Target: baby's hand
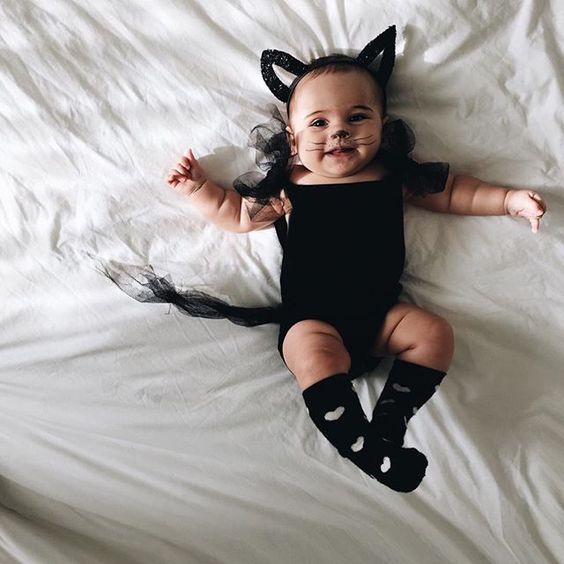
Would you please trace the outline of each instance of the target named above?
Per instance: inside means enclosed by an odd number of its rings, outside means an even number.
[[[540,194],[531,190],[510,190],[507,194],[505,200],[505,211],[512,216],[523,217],[529,219],[533,233],[537,233],[540,225],[540,220],[546,211],[546,205]]]
[[[192,152],[191,147],[179,160],[175,167],[171,168],[165,180],[172,188],[181,193],[188,196],[200,189],[207,179],[203,170]]]

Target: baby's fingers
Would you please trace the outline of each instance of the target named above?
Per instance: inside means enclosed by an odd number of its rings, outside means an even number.
[[[540,218],[536,217],[538,218],[530,218],[529,220],[531,224],[532,231],[533,233],[537,233],[539,229],[540,225]]]
[[[179,173],[188,176],[190,173],[191,166],[189,161],[186,158],[182,157],[180,161],[177,163],[176,168]]]
[[[170,169],[166,177],[166,181],[174,179],[179,180],[185,177],[185,174],[176,169]]]
[[[180,181],[177,176],[168,175],[165,179],[165,180],[171,187],[175,188],[180,182]]]
[[[543,199],[538,193],[534,192],[530,193],[530,195],[531,199],[532,198],[535,203],[537,207],[537,210],[542,214],[546,213],[546,204]]]
[[[180,182],[184,182],[187,178],[186,174],[182,173],[175,169],[171,169],[165,179],[167,183],[174,187]]]
[[[197,161],[191,149],[188,149],[185,154],[180,157],[175,167],[171,168],[165,178],[165,181],[174,188],[179,184],[184,184],[187,180],[196,181],[201,172]]]

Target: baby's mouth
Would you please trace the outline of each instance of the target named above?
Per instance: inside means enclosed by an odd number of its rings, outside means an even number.
[[[349,146],[339,146],[332,149],[325,154],[332,155],[344,155],[350,153],[354,151],[354,148]]]

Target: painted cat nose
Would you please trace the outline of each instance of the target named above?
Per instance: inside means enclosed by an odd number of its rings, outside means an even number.
[[[337,138],[346,138],[350,136],[350,132],[345,130],[340,130],[338,131],[332,135],[332,137]]]

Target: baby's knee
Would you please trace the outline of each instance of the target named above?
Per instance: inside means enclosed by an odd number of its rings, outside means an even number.
[[[429,340],[444,344],[454,344],[454,332],[450,322],[439,316],[435,316],[427,328],[426,333]]]
[[[332,375],[340,373],[346,374],[350,371],[351,361],[350,356],[340,338],[334,335],[323,333],[312,333],[307,336],[303,335],[301,339],[284,340],[283,349],[284,360],[288,368],[296,378],[301,389],[305,389],[317,382]]]
[[[445,357],[452,358],[454,350],[454,331],[450,323],[446,320],[439,316],[433,316],[426,326],[424,331],[420,335],[418,345],[419,349],[426,349],[430,351],[438,352]]]
[[[299,360],[297,364],[297,368],[294,374],[302,390],[323,379],[336,374],[348,374],[351,364],[350,356],[346,350],[319,349],[306,353],[304,358]]]

